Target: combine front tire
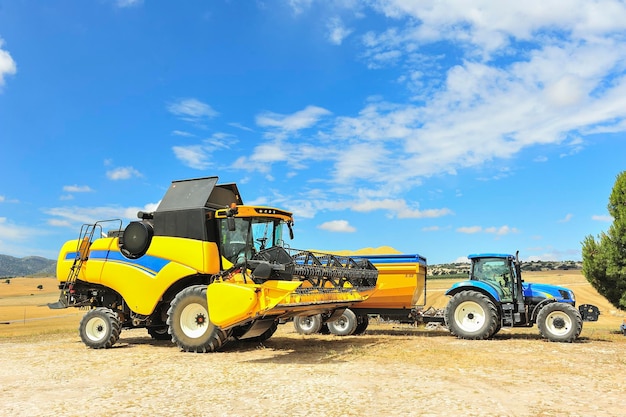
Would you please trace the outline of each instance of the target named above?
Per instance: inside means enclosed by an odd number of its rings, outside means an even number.
[[[211,323],[208,312],[207,299],[207,287],[203,285],[195,285],[187,288],[178,293],[172,302],[168,311],[168,315],[167,322],[172,341],[185,351],[201,353],[212,352],[220,348],[225,342],[228,336],[226,333]]]
[[[115,312],[109,308],[99,307],[87,312],[80,321],[79,330],[80,337],[84,344],[93,349],[109,348],[113,346],[119,338],[121,331],[121,325]]]
[[[293,318],[294,327],[297,333],[304,335],[309,335],[318,333],[322,327],[322,319],[320,314],[310,316],[297,316]]]
[[[462,339],[467,339],[480,340],[487,339],[494,335],[498,327],[498,314],[494,303],[485,295],[476,291],[462,291],[453,296],[449,301],[445,310],[445,322],[451,333],[452,334]]]
[[[343,336],[352,335],[356,330],[358,325],[357,318],[354,312],[347,308],[343,313],[341,317],[336,320],[331,322],[327,322],[330,333],[339,336]]]
[[[570,343],[577,339],[582,329],[582,318],[578,310],[569,304],[557,302],[554,302],[547,305],[540,310],[537,317],[538,326],[541,336],[553,342],[566,342]]]

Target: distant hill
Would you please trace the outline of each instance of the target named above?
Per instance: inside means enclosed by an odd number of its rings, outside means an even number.
[[[32,256],[22,258],[18,258],[6,255],[0,255],[0,278],[7,277],[16,277],[37,275],[38,276],[54,276],[56,272],[56,261],[50,260],[42,257]]]
[[[532,262],[522,262],[522,271],[539,271],[562,270],[578,270],[582,269],[582,261],[534,261]],[[470,263],[452,263],[450,264],[445,264],[429,265],[428,274],[433,277],[437,276],[446,277],[450,276],[469,275]]]

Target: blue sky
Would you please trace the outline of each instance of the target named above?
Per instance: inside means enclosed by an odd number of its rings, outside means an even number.
[[[143,0],[43,1],[0,0],[0,253],[19,257],[37,255],[53,258],[64,241],[77,237],[81,223],[110,218],[134,219],[137,211],[154,209],[172,180],[217,175],[221,182],[237,182],[245,203],[277,206],[294,212],[296,237],[292,247],[337,250],[389,245],[404,253],[421,253],[431,264],[451,262],[475,252],[513,252],[519,249],[523,260],[578,260],[583,237],[606,230],[612,221],[605,207],[616,177],[626,166],[626,5],[623,1],[529,0],[524,2],[371,0],[197,1],[176,2]]]

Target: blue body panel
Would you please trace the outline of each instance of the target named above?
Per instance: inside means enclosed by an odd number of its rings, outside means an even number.
[[[445,295],[450,295],[459,289],[470,289],[475,288],[484,290],[492,296],[492,298],[498,302],[500,302],[500,296],[494,287],[482,281],[467,280],[453,284],[451,288],[446,291]]]

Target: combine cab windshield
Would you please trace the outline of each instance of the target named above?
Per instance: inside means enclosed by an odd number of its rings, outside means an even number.
[[[220,233],[221,253],[228,261],[234,264],[240,263],[247,259],[250,259],[259,251],[276,246],[283,246],[283,221],[275,218],[235,218],[235,230],[231,231],[228,228],[226,219],[220,220]]]

